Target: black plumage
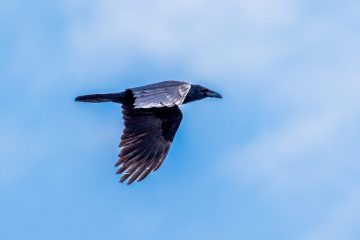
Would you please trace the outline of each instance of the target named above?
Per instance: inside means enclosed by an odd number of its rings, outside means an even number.
[[[117,174],[122,174],[120,182],[128,181],[128,185],[136,181],[141,181],[152,172],[157,170],[161,165],[166,157],[182,119],[182,113],[179,108],[179,105],[188,103],[208,97],[223,98],[220,94],[199,85],[192,85],[186,82],[174,81],[167,81],[136,88],[131,88],[119,93],[101,94],[97,94],[78,96],[75,101],[96,103],[105,102],[113,102],[122,104],[122,110],[125,127],[120,144],[121,150],[118,156],[119,158],[115,165],[118,169]]]

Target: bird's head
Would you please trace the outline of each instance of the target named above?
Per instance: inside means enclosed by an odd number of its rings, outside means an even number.
[[[191,87],[189,92],[184,102],[185,103],[200,100],[208,97],[215,98],[222,98],[221,94],[219,94],[219,93],[209,89],[200,85],[191,85]]]

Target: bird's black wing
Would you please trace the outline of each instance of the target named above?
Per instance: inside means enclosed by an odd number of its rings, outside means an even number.
[[[132,106],[127,105],[123,105],[123,116],[125,124],[125,128],[121,140],[120,147],[122,148],[119,156],[119,160],[115,166],[120,168],[119,169],[116,174],[123,174],[119,182],[123,182],[129,179],[127,184],[130,184],[136,180],[140,181],[149,175],[152,171],[156,171],[161,165],[166,157],[176,133],[182,119],[182,114],[180,110],[177,106],[171,107],[137,109]]]
[[[171,107],[182,104],[191,88],[191,84],[185,82],[175,81],[167,81],[144,86],[142,87],[134,88],[130,89],[132,92],[135,99],[134,106],[136,108],[152,108]]]

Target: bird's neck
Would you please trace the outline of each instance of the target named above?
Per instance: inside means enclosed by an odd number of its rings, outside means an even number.
[[[183,104],[184,104],[192,102],[203,99],[205,97],[202,97],[199,93],[198,89],[196,87],[192,86],[189,91],[185,99],[184,100]]]

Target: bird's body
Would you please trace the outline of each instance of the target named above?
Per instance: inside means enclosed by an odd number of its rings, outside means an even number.
[[[192,85],[186,82],[174,81],[166,81],[141,87],[131,88],[119,93],[101,94],[96,94],[80,96],[75,99],[76,101],[97,103],[104,102],[112,102],[122,104],[123,116],[125,127],[120,143],[121,151],[119,155],[119,159],[115,166],[119,168],[116,174],[123,174],[120,180],[122,182],[128,180],[128,185],[135,181],[141,181],[153,171],[156,171],[161,165],[166,157],[176,133],[182,119],[182,114],[178,106],[208,97],[212,97],[221,98],[221,95],[199,85]]]

